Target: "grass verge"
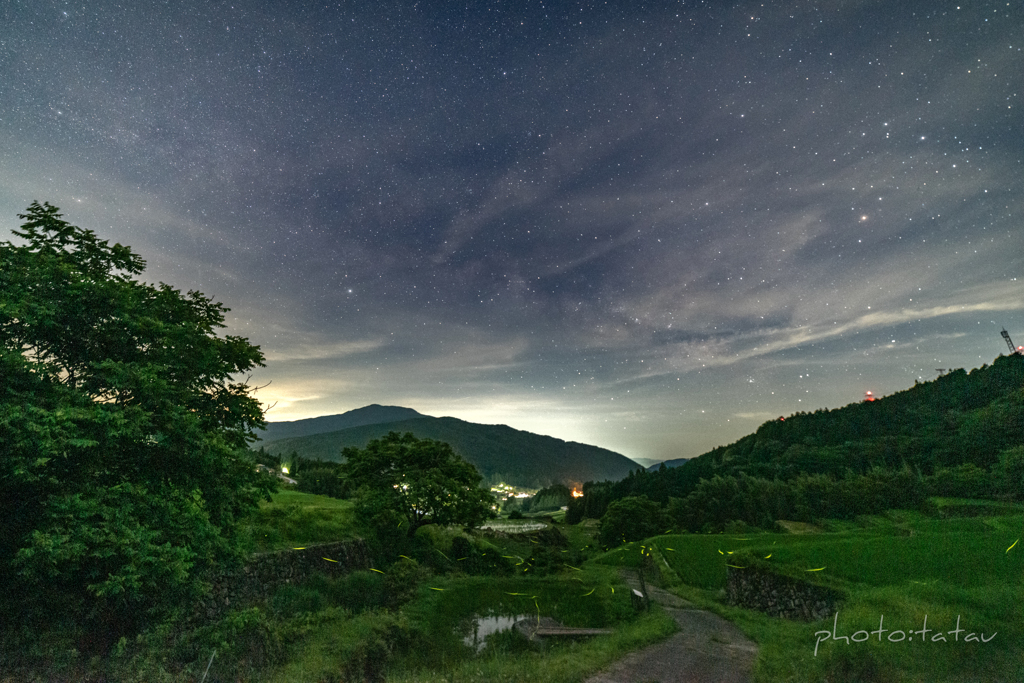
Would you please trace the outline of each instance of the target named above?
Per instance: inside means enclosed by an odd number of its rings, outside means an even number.
[[[292,546],[331,542],[352,538],[358,535],[355,522],[353,505],[351,501],[287,490],[273,494],[272,502],[263,504],[248,524],[254,552],[265,552],[284,549]]]

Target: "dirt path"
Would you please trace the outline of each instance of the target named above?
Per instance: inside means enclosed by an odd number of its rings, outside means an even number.
[[[588,679],[585,683],[751,683],[753,664],[757,654],[757,646],[731,623],[707,611],[692,608],[690,603],[668,592],[648,586],[650,599],[661,604],[680,626],[680,631],[665,641],[630,654],[604,671]],[[630,587],[640,587],[636,575],[632,574],[625,577]]]

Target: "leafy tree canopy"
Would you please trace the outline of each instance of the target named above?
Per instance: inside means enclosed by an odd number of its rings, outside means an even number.
[[[93,232],[66,223],[53,205],[33,203],[22,217],[19,244],[0,242],[0,514],[5,521],[0,540],[0,576],[8,590],[4,606],[50,597],[68,613],[125,624],[144,612],[169,606],[200,589],[197,572],[238,555],[237,522],[275,486],[269,478],[259,475],[245,453],[254,428],[264,425],[261,405],[232,376],[262,365],[263,353],[241,336],[216,336],[228,309],[195,291],[185,294],[165,284],[153,285],[136,281],[146,263],[127,247],[98,239]]]
[[[348,488],[357,492],[358,508],[364,515],[380,517],[385,510],[398,515],[409,536],[425,524],[472,526],[481,522],[490,516],[494,501],[489,491],[480,487],[482,477],[472,465],[464,460],[446,443],[428,439],[418,439],[411,433],[390,432],[382,438],[370,441],[364,449],[349,447],[342,452],[346,460],[340,471]]]
[[[658,534],[665,533],[670,523],[660,505],[644,496],[630,496],[611,502],[601,520],[599,530],[599,540],[605,547],[611,547],[623,542],[639,541]]]
[[[556,483],[540,490],[531,498],[527,500],[523,506],[524,510],[536,512],[546,510],[557,510],[562,507],[567,505],[573,500],[571,489],[564,484]]]

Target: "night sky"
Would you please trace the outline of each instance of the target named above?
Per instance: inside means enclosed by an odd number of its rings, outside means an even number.
[[[141,2],[6,0],[0,7],[0,240],[34,199],[60,206],[67,220],[134,249],[149,263],[143,280],[203,291],[231,308],[225,333],[244,335],[264,350],[268,363],[251,378],[273,421],[334,414],[375,402],[524,429],[650,458],[691,457],[751,432],[769,418],[859,401],[868,389],[881,396],[936,377],[938,368],[977,367],[1008,350],[999,333],[1004,326],[1024,345],[1024,7],[1019,1],[623,2]]]

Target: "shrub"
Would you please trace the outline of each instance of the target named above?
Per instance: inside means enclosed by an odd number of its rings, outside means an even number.
[[[330,591],[332,598],[338,605],[356,613],[384,606],[388,601],[389,596],[385,576],[374,572],[361,570],[352,572],[346,576],[335,579]]]
[[[215,679],[248,680],[254,672],[284,660],[284,639],[281,626],[269,618],[262,609],[255,607],[246,610],[229,613],[214,624],[198,629],[180,645],[177,659],[184,661],[206,660],[212,652],[216,652],[210,672]]]
[[[508,560],[502,557],[499,551],[493,548],[479,548],[464,536],[459,536],[452,540],[451,557],[459,570],[471,575],[508,575],[512,573],[512,567]]]
[[[636,497],[627,497],[611,503],[600,522],[599,538],[601,543],[607,547],[614,546],[622,542],[637,541],[663,532],[669,525],[668,519],[660,505],[650,500],[645,495]]]

